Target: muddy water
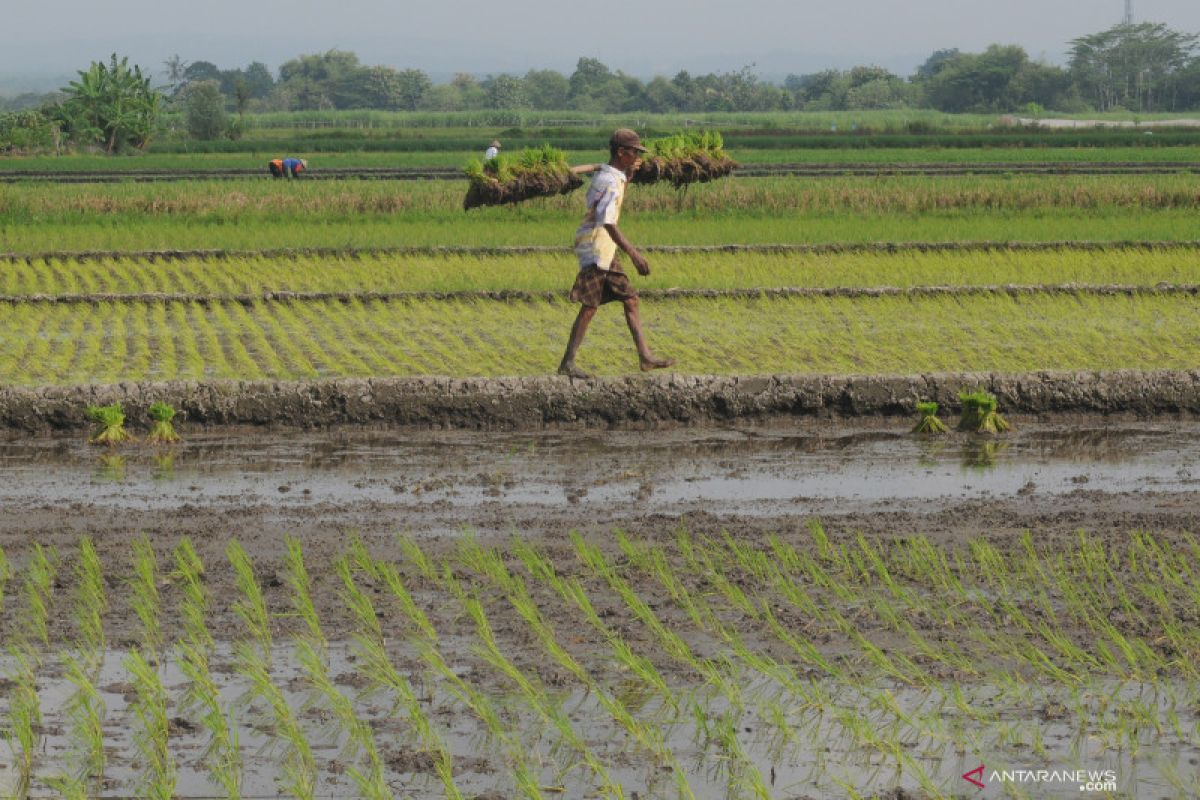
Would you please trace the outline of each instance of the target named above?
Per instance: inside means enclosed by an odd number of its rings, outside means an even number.
[[[503,507],[510,515],[547,509],[632,506],[672,515],[708,506],[727,514],[771,516],[948,504],[974,499],[1037,496],[1048,498],[1086,490],[1099,493],[1174,492],[1194,490],[1200,482],[1200,423],[1111,423],[1083,420],[1070,426],[1027,423],[1006,436],[954,435],[921,438],[892,427],[753,427],[642,432],[564,432],[504,434],[379,431],[348,429],[325,432],[195,432],[174,449],[131,447],[118,450],[90,447],[78,436],[16,439],[0,442],[0,507],[77,506],[152,511],[199,505],[217,508],[263,506],[294,514],[307,508],[397,506],[434,511],[452,508],[466,526],[476,511]]]
[[[838,787],[852,786],[865,797],[925,797],[898,765],[856,740],[845,715],[898,737],[930,779],[941,787],[957,787],[979,760],[962,749],[977,722],[956,712],[949,687],[907,687],[890,682],[853,688],[831,681],[816,681],[809,688],[830,705],[813,707],[780,686],[748,673],[731,676],[742,684],[747,707],[736,709],[719,691],[696,685],[674,687],[691,705],[675,710],[634,690],[619,697],[639,718],[658,726],[697,798],[751,797],[738,775],[751,768],[770,784],[773,797],[800,798],[843,796]],[[993,726],[1007,731],[1021,757],[985,751],[992,770],[1075,769],[1112,773],[1116,796],[1169,798],[1196,768],[1197,748],[1185,733],[1166,731],[1141,737],[1146,752],[1132,760],[1114,731],[1101,723],[1108,702],[1133,699],[1163,718],[1181,701],[1195,697],[1186,688],[1165,683],[1154,687],[1109,681],[1088,686],[1087,720],[1047,718],[1045,710],[1061,707],[1061,688],[1034,686],[1014,695],[987,683],[963,689],[972,708],[999,710]],[[422,745],[388,691],[366,691],[350,647],[334,642],[326,652],[330,678],[374,731],[386,781],[399,796],[430,799],[445,796]],[[213,657],[213,676],[223,703],[236,712],[243,798],[280,797],[287,745],[274,734],[270,711],[235,668],[231,651],[220,645]],[[312,689],[287,647],[275,648],[271,677],[295,712],[318,764],[316,797],[345,798],[360,796],[347,770],[359,762],[343,728]],[[608,763],[610,777],[639,796],[677,797],[671,773],[625,741],[624,734],[591,693],[578,688],[550,694],[594,753]],[[433,684],[417,684],[441,729],[441,740],[455,762],[455,783],[466,795],[492,798],[497,787],[511,788],[504,747]],[[103,798],[136,797],[145,764],[136,742],[140,724],[132,705],[135,695],[119,651],[108,651],[95,681],[104,708],[103,727],[107,754]],[[170,749],[175,768],[177,798],[222,797],[209,772],[208,733],[184,699],[189,684],[169,658],[160,671],[170,701]],[[68,706],[74,689],[49,663],[38,680],[43,719],[32,797],[55,797],[51,782],[80,763]],[[587,773],[556,753],[536,717],[514,696],[500,699],[510,730],[524,743],[542,785],[568,797],[598,797]],[[1031,787],[1007,786],[1014,796],[1061,798],[1081,796],[1076,784],[1057,779]],[[733,723],[744,763],[736,768],[712,737],[718,725]],[[878,704],[885,695],[917,723],[901,729]],[[10,793],[17,784],[16,768],[0,756],[0,791]],[[1178,711],[1182,732],[1197,724],[1197,714],[1187,707]],[[1005,787],[993,776],[981,797],[1004,797]],[[1030,742],[1039,742],[1040,755],[1028,754]],[[913,794],[892,794],[899,785]]]
[[[319,432],[185,431],[188,441],[168,451],[136,446],[113,452],[90,447],[77,436],[0,440],[0,543],[19,564],[35,540],[69,554],[81,533],[92,535],[113,574],[113,608],[104,621],[115,648],[136,647],[138,622],[119,595],[128,568],[120,563],[131,537],[145,532],[162,553],[186,534],[195,535],[217,603],[209,623],[218,641],[213,668],[223,697],[239,708],[246,796],[275,796],[282,756],[261,701],[234,704],[250,687],[234,667],[229,646],[245,634],[229,605],[237,591],[221,561],[227,536],[235,533],[255,557],[272,608],[282,615],[288,607],[277,564],[282,532],[299,533],[317,585],[317,610],[330,625],[330,675],[377,732],[389,782],[405,797],[440,797],[440,786],[390,696],[363,690],[332,569],[344,526],[362,530],[374,552],[400,560],[390,534],[404,528],[420,535],[432,554],[467,527],[494,534],[534,536],[551,553],[565,530],[576,525],[598,535],[621,525],[644,537],[667,536],[684,516],[711,530],[713,521],[747,539],[819,516],[829,528],[885,535],[920,530],[947,541],[1029,527],[1044,535],[1071,535],[1080,526],[1112,535],[1135,528],[1199,530],[1200,423],[1083,418],[1049,425],[1022,419],[1008,436],[919,438],[885,424],[704,428],[645,432],[451,433],[348,429]],[[844,796],[847,785],[868,796],[900,787],[921,797],[920,786],[850,732],[896,724],[880,703],[890,698],[920,725],[891,731],[941,788],[976,795],[959,776],[978,765],[980,752],[988,767],[1114,770],[1118,797],[1175,797],[1181,777],[1190,792],[1200,754],[1194,738],[1200,707],[1195,688],[1170,677],[1151,682],[1100,679],[1078,691],[1084,713],[1064,713],[1062,686],[1026,684],[1017,689],[969,679],[962,686],[971,714],[956,709],[953,683],[916,688],[881,679],[856,687],[820,680],[811,686],[828,704],[816,709],[747,669],[730,677],[747,692],[747,707],[739,712],[685,669],[663,669],[672,692],[697,702],[673,712],[635,695],[621,698],[639,717],[659,725],[699,798],[745,796],[713,734],[718,723],[732,725],[745,756],[781,798]],[[594,783],[582,770],[567,771],[545,727],[502,681],[490,680],[471,650],[470,632],[447,611],[435,622],[454,671],[473,676],[500,704],[537,765],[542,785],[566,788],[565,796],[586,796]],[[456,782],[469,794],[512,790],[506,752],[431,679],[419,686],[456,761]],[[620,783],[646,797],[674,797],[671,776],[633,746],[591,694],[573,688],[555,698]],[[355,797],[343,735],[313,696],[281,633],[272,671],[317,749],[322,797]],[[69,763],[72,734],[65,707],[71,692],[56,655],[73,631],[65,602],[58,605],[38,687],[45,716],[34,793],[55,796],[46,781]],[[143,765],[131,738],[135,723],[122,648],[109,651],[97,686],[108,710],[104,735],[111,749],[105,797],[132,796]],[[171,704],[172,750],[179,762],[179,797],[213,796],[203,761],[206,733],[191,723],[178,668],[168,659],[163,674]],[[546,667],[520,619],[492,603],[496,629],[531,676]],[[1133,751],[1117,736],[1111,704],[1129,692],[1163,730],[1144,729]],[[1004,787],[991,780],[980,796],[1078,797],[1072,785]],[[606,651],[572,641],[598,676],[613,674]],[[658,589],[642,585],[660,613],[683,631],[688,624]],[[0,746],[0,796],[14,784],[13,766],[6,747]],[[3,678],[13,673],[12,659],[0,654],[0,726],[9,709]],[[393,655],[414,677],[422,671],[416,651],[400,644]],[[18,627],[19,598],[13,594],[0,624],[0,638]],[[570,610],[542,605],[563,632],[580,625]],[[721,644],[692,628],[689,645],[718,657]],[[656,654],[652,640],[634,638],[640,652]],[[180,628],[168,602],[164,631]],[[608,685],[618,693],[626,677],[617,674]],[[995,714],[982,728],[973,713]]]

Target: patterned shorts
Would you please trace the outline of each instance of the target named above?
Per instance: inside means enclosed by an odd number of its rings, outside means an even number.
[[[580,270],[570,294],[570,299],[587,307],[596,307],[612,301],[622,301],[638,297],[627,276],[615,266],[605,271],[593,265]]]

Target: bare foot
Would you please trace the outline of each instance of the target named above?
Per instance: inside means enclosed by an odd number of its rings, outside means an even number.
[[[591,376],[573,364],[562,364],[558,369],[558,374],[578,379],[589,379]]]
[[[675,359],[669,358],[652,358],[650,359],[644,359],[640,361],[640,369],[643,371],[649,371],[657,369],[662,369],[675,365]]]

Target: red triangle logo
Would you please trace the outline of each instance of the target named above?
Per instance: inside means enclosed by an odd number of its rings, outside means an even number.
[[[962,777],[969,782],[979,788],[985,788],[985,785],[982,780],[985,766],[981,763],[978,767],[963,774]]]

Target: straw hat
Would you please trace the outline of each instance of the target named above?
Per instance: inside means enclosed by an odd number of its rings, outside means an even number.
[[[489,146],[491,147],[500,148],[501,144],[499,140],[492,140]]]

